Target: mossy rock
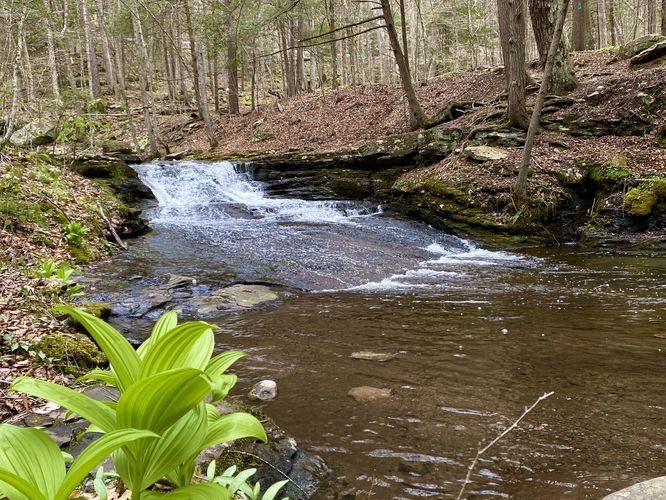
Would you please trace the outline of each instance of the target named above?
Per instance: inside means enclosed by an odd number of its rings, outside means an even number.
[[[110,305],[100,302],[86,302],[81,304],[80,308],[86,312],[98,318],[102,319],[106,319],[112,314],[112,309]]]
[[[101,352],[97,345],[84,335],[79,333],[73,333],[71,334],[56,334],[44,336],[33,345],[35,351],[40,351],[44,353],[47,358],[52,358],[56,364],[60,364],[63,370],[72,373],[80,373],[90,370],[107,362],[105,355]]]
[[[625,197],[623,204],[626,210],[633,215],[640,216],[646,216],[651,214],[653,210],[657,205],[659,198],[655,192],[649,189],[645,189],[642,187],[635,187],[630,190]]]
[[[602,165],[594,164],[590,167],[589,174],[590,178],[598,187],[609,190],[630,179],[631,175],[628,166],[627,158],[619,155],[610,158]]]
[[[641,52],[666,39],[663,35],[655,34],[649,34],[628,42],[619,48],[618,53],[618,59],[628,59]]]

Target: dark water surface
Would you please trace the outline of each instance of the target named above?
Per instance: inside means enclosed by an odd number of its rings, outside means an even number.
[[[242,394],[259,379],[272,378],[278,382],[279,397],[262,408],[303,446],[320,454],[334,470],[332,485],[320,493],[324,499],[343,491],[367,492],[375,498],[455,498],[479,443],[490,441],[542,393],[554,391],[521,425],[481,458],[468,491],[470,498],[595,498],[638,481],[665,474],[666,451],[666,258],[614,256],[574,249],[526,249],[524,253],[489,252],[420,224],[385,217],[377,207],[338,203],[267,199],[259,185],[237,175],[229,165],[170,164],[142,167],[141,175],[156,193],[160,206],[148,212],[157,231],[135,244],[132,251],[94,269],[91,288],[99,292],[133,293],[127,277],[137,274],[148,280],[171,273],[193,276],[204,286],[236,279],[272,281],[309,290],[295,293],[279,305],[242,313],[222,313],[209,320],[221,326],[218,337],[220,349],[243,349],[253,354],[235,365],[240,378],[235,394]],[[347,394],[356,385],[392,389],[390,398],[358,403]],[[398,354],[385,363],[350,358],[357,351]],[[219,188],[203,196],[204,187],[217,183]]]

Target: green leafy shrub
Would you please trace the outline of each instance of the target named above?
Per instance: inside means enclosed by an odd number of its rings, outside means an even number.
[[[67,313],[87,329],[109,360],[110,370],[94,369],[79,380],[97,380],[116,387],[121,393],[118,403],[106,404],[70,389],[53,383],[20,376],[13,383],[10,389],[53,401],[88,420],[92,426],[88,429],[109,434],[128,429],[147,431],[159,437],[147,437],[125,443],[112,455],[119,476],[132,492],[132,499],[177,498],[217,499],[230,498],[227,488],[219,484],[191,484],[196,466],[196,458],[204,449],[217,444],[246,437],[267,440],[263,425],[254,417],[245,413],[220,414],[213,404],[226,396],[236,381],[236,376],[223,373],[237,360],[247,354],[240,352],[228,352],[212,357],[214,344],[213,325],[199,321],[178,325],[176,313],[168,312],[158,320],[151,335],[136,351],[122,335],[106,322],[75,308],[60,306],[55,310]],[[173,492],[163,495],[146,491],[157,481],[165,478],[177,488]]]
[[[88,233],[88,229],[80,223],[76,221],[71,221],[64,226],[65,236],[68,242],[72,245],[76,247],[82,247],[84,239],[83,241],[84,236]]]

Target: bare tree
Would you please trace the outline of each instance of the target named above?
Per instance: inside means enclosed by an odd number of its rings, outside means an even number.
[[[19,72],[21,64],[22,50],[21,41],[24,37],[25,20],[28,12],[28,4],[24,3],[18,26],[17,32],[15,54],[12,73],[12,99],[10,112],[6,122],[6,127],[4,136],[0,142],[0,151],[7,144],[12,134],[19,105],[20,97]]]
[[[81,18],[81,22],[83,30],[83,39],[85,47],[87,60],[87,66],[89,78],[89,87],[92,98],[99,98],[101,95],[101,88],[93,39],[91,32],[90,19],[88,13],[88,9],[86,0],[78,0],[78,6]]]
[[[428,119],[423,110],[417,98],[415,90],[412,81],[407,58],[401,47],[399,42],[391,7],[390,0],[381,0],[382,11],[386,29],[398,69],[402,88],[408,104],[409,114],[409,125],[412,130],[420,128],[426,128],[428,125]]]
[[[605,0],[597,0],[597,30],[598,48],[603,48],[608,46],[607,26],[606,13],[606,5]]]

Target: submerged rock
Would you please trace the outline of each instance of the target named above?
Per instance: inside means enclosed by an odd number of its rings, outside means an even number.
[[[650,480],[635,484],[624,489],[610,494],[604,497],[603,500],[661,500],[666,498],[666,476],[662,476]]]
[[[351,354],[351,358],[355,359],[372,361],[385,362],[395,358],[398,355],[395,353],[379,353],[368,351],[359,351]]]
[[[209,314],[219,310],[237,310],[250,309],[279,299],[279,295],[268,286],[260,285],[249,285],[239,284],[217,290],[208,296],[193,299],[193,303],[197,305],[199,314]]]
[[[390,397],[392,393],[391,389],[378,388],[367,386],[359,386],[351,389],[348,393],[353,399],[359,402],[367,402],[385,398]]]
[[[253,400],[266,401],[271,401],[277,397],[277,385],[275,381],[271,380],[262,380],[254,385],[250,391],[248,397]]]

